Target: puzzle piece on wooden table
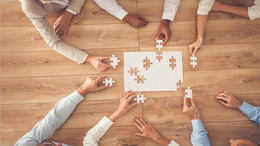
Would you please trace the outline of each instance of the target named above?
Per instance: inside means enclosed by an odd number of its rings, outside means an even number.
[[[110,57],[111,65],[114,67],[112,68],[117,68],[115,67],[119,65],[117,64],[121,61],[116,57],[114,56],[116,55],[112,55],[111,59]]]
[[[191,91],[190,87],[187,87],[187,89],[185,89],[185,97],[188,98],[192,98],[192,89]]]
[[[114,86],[112,85],[116,82],[111,78],[105,78],[105,81],[102,82],[107,86]]]
[[[190,65],[194,66],[193,67],[194,69],[197,64],[197,56],[196,58],[193,54],[191,58],[190,56]]]
[[[163,48],[163,40],[156,40],[156,47],[158,50],[162,50],[160,49]]]
[[[137,95],[137,97],[133,99],[136,101],[138,102],[136,103],[144,103],[145,99],[146,101],[146,97],[144,97],[144,95]]]

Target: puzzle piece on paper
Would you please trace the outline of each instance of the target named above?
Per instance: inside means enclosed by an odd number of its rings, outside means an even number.
[[[143,81],[147,79],[143,77],[145,76],[143,75],[137,75],[137,78],[134,79],[136,80],[138,84],[142,83],[143,84],[145,82]]]
[[[137,73],[141,71],[137,70],[136,66],[135,68],[133,68],[131,67],[129,71],[127,72],[130,73],[131,76],[134,76],[132,75],[137,76]]]
[[[185,89],[185,97],[188,98],[192,98],[192,89],[191,91],[190,87],[187,87],[187,89]]]
[[[169,60],[169,67],[173,69],[176,67],[176,59],[172,56]]]
[[[147,71],[149,67],[150,69],[150,67],[153,63],[149,60],[151,59],[148,59],[146,56],[144,60],[143,58],[143,66]]]
[[[137,97],[133,99],[136,101],[138,102],[136,103],[144,103],[145,99],[146,101],[146,97],[144,97],[144,95],[137,95]]]
[[[116,55],[112,55],[111,59],[110,57],[111,65],[114,67],[112,68],[116,68],[117,65],[118,67],[118,62],[120,62],[120,60],[116,57],[114,56]]]
[[[158,50],[162,50],[160,49],[163,48],[163,40],[156,40],[156,47]]]
[[[193,67],[194,69],[197,64],[197,56],[196,58],[193,54],[191,58],[190,56],[190,65],[194,66]]]
[[[111,86],[116,82],[111,78],[105,78],[105,81],[102,82],[107,86]]]
[[[159,62],[163,59],[163,55],[162,50],[157,50],[156,53],[156,58]]]

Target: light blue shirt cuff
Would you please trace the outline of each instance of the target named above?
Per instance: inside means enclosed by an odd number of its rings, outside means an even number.
[[[205,130],[205,128],[201,120],[202,119],[194,119],[196,120],[191,120],[193,131],[204,130]]]
[[[255,109],[254,110],[254,106],[251,105],[244,101],[243,102],[243,103],[239,109],[239,110],[248,116],[251,114],[249,113],[252,113]]]
[[[73,92],[73,93],[68,96],[68,97],[73,103],[78,104],[85,98],[76,91]]]

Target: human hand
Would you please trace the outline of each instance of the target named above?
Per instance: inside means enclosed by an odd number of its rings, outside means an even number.
[[[56,20],[54,25],[53,28],[58,36],[66,35],[68,31],[69,27],[70,26],[73,15],[73,14],[67,11],[66,11]]]
[[[119,105],[117,109],[114,113],[109,116],[109,119],[112,121],[114,121],[129,110],[130,109],[136,105],[140,103],[133,102],[135,103],[130,103],[132,99],[136,97],[136,96],[135,92],[130,91],[126,91],[128,92],[124,92],[122,95],[121,94],[120,101]]]
[[[222,11],[222,9],[220,8],[222,8],[224,4],[215,0],[214,5],[213,3],[212,10],[215,11]]]
[[[238,108],[238,110],[241,106],[243,102],[243,101],[237,98],[233,95],[231,93],[225,92],[223,93],[221,93],[216,97],[218,102],[227,107],[234,108]]]
[[[101,77],[97,78],[88,77],[80,88],[77,90],[79,94],[82,94],[80,95],[84,96],[89,92],[94,92],[102,90],[108,87],[108,86],[103,85],[102,87],[102,81],[103,81],[105,77]]]
[[[161,39],[162,41],[163,39],[163,45],[167,43],[168,41],[169,40],[170,40],[172,32],[171,31],[170,26],[169,28],[170,20],[163,19],[160,24],[157,32],[155,40]]]
[[[110,59],[110,57],[98,57],[88,56],[85,61],[85,62],[90,64],[100,72],[102,72],[108,68],[112,67],[113,66],[103,63],[102,61],[106,59]]]
[[[195,42],[189,45],[189,51],[191,55],[196,55],[196,54],[199,50],[202,45],[202,41],[203,43],[202,39],[197,39]]]
[[[138,136],[139,136],[154,140],[155,141],[164,146],[168,146],[166,145],[170,144],[170,141],[161,136],[156,131],[148,121],[145,116],[143,120],[140,116],[135,116],[133,119],[134,125],[142,132],[140,133],[136,133],[133,135]]]
[[[194,101],[193,102],[193,98],[194,97],[190,98],[190,102],[188,102],[187,98],[184,97],[184,99],[183,112],[191,117],[191,119],[200,119],[200,114],[198,109]]]
[[[148,21],[144,18],[141,16],[134,14],[128,14],[123,18],[123,22],[124,21],[133,27],[143,27],[145,26],[150,22]]]

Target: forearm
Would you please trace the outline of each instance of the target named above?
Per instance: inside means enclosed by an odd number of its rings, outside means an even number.
[[[220,7],[220,11],[233,14],[245,17],[249,17],[248,14],[248,7],[242,7],[232,6],[224,4]]]
[[[84,5],[86,0],[71,0],[69,4],[66,9],[67,11],[71,12],[72,10],[73,14],[75,12],[77,14],[79,14],[81,10]]]
[[[117,0],[105,0],[107,1],[101,0],[94,0],[95,2],[99,7],[103,9],[110,14],[117,18],[121,20],[123,20],[123,18],[129,13],[127,12],[119,5],[118,4],[116,1]]]
[[[105,134],[108,129],[112,126],[113,122],[106,117],[105,116],[102,120],[101,119],[97,125],[96,125],[86,133],[86,134],[83,141],[83,146],[88,146],[90,145],[94,146],[98,146],[98,142],[101,137]]]
[[[197,40],[203,40],[205,30],[207,21],[208,15],[199,15],[198,13],[197,18]]]
[[[57,52],[73,61],[77,62],[79,64],[85,63],[84,62],[88,54],[85,52],[75,48],[68,44],[67,44],[60,40],[57,40],[51,47]]]
[[[191,136],[191,142],[193,145],[197,145],[210,146],[210,143],[208,138],[208,134],[204,127],[203,123],[202,123],[201,119],[195,119],[190,122],[192,122],[192,126],[193,130]]]
[[[260,124],[260,107],[256,107],[249,104],[245,102],[243,102],[242,106],[239,108],[241,112],[242,112],[250,118],[250,120],[255,121],[259,126]]]
[[[165,0],[164,3],[164,7],[162,19],[166,19],[172,21],[173,21],[177,12],[178,8],[178,7],[180,4],[180,0]]]
[[[159,134],[152,139],[157,142],[159,144],[163,146],[168,146],[171,142],[165,138],[161,136]]]

